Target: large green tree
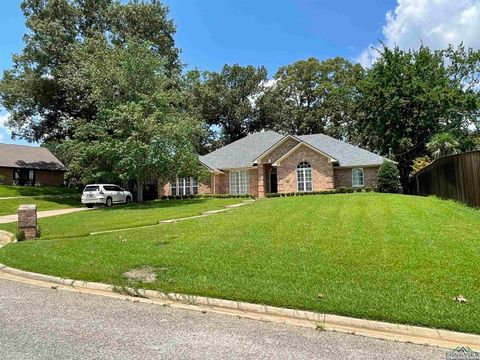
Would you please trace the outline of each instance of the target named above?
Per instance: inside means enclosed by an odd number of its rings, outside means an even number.
[[[273,85],[267,88],[257,102],[257,127],[279,131],[284,133],[297,134],[327,133],[333,136],[350,140],[353,133],[350,129],[356,117],[358,92],[356,85],[365,70],[358,64],[355,65],[342,58],[338,57],[321,61],[314,58],[302,60],[280,68],[275,75]]]
[[[426,144],[433,135],[440,132],[448,131],[459,137],[468,137],[471,131],[479,125],[479,98],[476,90],[480,68],[479,53],[462,48],[433,51],[423,45],[418,50],[404,51],[398,48],[390,49],[386,47],[380,50],[380,55],[359,84],[360,97],[358,105],[362,113],[358,118],[356,124],[356,131],[363,145],[384,155],[388,155],[398,163],[402,185],[406,188],[413,160],[418,157],[427,154]]]
[[[186,82],[189,94],[189,107],[203,119],[211,136],[205,147],[207,151],[226,143],[232,142],[245,136],[250,132],[258,129],[252,127],[255,110],[255,100],[262,90],[263,85],[267,79],[267,70],[263,67],[245,66],[235,65],[224,65],[222,72],[202,72],[195,70],[188,73],[186,77]]]
[[[201,127],[199,122],[178,106],[180,95],[169,86],[168,69],[163,60],[153,53],[149,43],[129,42],[121,46],[113,45],[100,37],[78,45],[71,55],[72,59],[66,72],[72,75],[64,86],[68,97],[75,98],[80,90],[85,101],[95,104],[97,110],[94,121],[82,118],[69,120],[68,126],[74,130],[72,136],[62,142],[57,149],[60,153],[69,155],[70,177],[81,183],[109,178],[137,182],[138,200],[143,201],[142,191],[145,180],[155,178],[165,181],[176,175],[202,176],[203,172],[194,146],[201,135]]]
[[[168,10],[159,0],[143,1],[132,0],[126,3],[115,0],[22,0],[21,7],[25,17],[28,31],[24,36],[25,46],[22,53],[13,55],[13,67],[5,71],[0,82],[0,103],[11,113],[7,125],[13,130],[13,134],[30,141],[60,141],[73,135],[73,130],[69,125],[72,120],[79,118],[94,120],[97,112],[97,104],[85,98],[79,89],[72,89],[69,79],[76,74],[66,71],[75,67],[70,64],[76,59],[72,55],[77,47],[94,38],[101,38],[114,46],[121,47],[131,40],[148,42],[151,52],[163,60],[165,69],[172,78],[181,70],[173,37],[176,28],[168,16]],[[77,97],[70,97],[73,92]]]

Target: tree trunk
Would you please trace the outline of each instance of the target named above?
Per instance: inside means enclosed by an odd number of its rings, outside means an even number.
[[[143,202],[143,193],[144,181],[143,179],[141,180],[137,180],[137,202]]]

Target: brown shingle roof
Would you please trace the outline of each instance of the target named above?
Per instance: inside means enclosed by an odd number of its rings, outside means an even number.
[[[46,148],[20,145],[4,144],[0,144],[0,167],[37,169],[40,170],[54,170],[67,171],[66,167]]]

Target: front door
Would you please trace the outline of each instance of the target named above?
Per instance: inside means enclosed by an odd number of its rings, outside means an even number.
[[[270,171],[270,193],[277,193],[278,189],[277,180],[277,168],[273,167],[272,167]]]

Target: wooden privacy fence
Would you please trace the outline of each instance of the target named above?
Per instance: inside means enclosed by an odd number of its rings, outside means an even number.
[[[435,161],[415,174],[410,178],[409,189],[409,194],[422,195],[435,195],[444,198],[454,199],[476,207],[480,207],[480,150],[470,152],[446,156]]]

